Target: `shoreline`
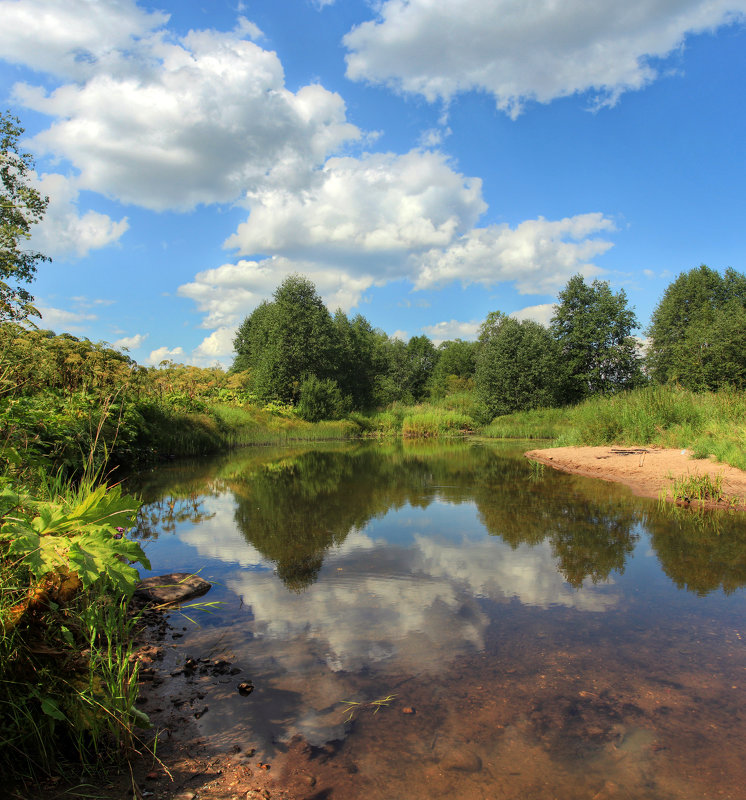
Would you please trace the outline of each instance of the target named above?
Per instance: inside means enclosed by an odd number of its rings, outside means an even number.
[[[659,499],[665,490],[667,502],[674,502],[670,491],[674,480],[691,476],[707,475],[713,478],[722,477],[722,493],[726,499],[717,502],[709,501],[675,501],[680,505],[709,508],[734,508],[746,511],[746,472],[711,459],[696,459],[686,450],[614,445],[610,446],[578,446],[538,449],[525,452],[527,458],[565,472],[621,483],[629,487],[635,495]]]

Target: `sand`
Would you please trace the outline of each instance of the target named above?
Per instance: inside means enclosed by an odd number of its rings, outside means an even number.
[[[705,504],[711,506],[736,506],[742,510],[746,510],[746,472],[710,459],[694,459],[688,451],[684,450],[614,446],[597,447],[564,447],[534,450],[525,453],[528,458],[564,471],[626,484],[636,495],[659,498],[663,489],[670,489],[674,478],[696,475],[722,476],[722,491],[732,503],[727,502]],[[672,499],[670,490],[667,499]]]

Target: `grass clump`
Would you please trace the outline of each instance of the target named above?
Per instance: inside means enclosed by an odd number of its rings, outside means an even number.
[[[672,484],[670,488],[662,492],[661,500],[666,500],[670,491],[671,497],[674,502],[691,503],[702,503],[711,502],[716,503],[726,500],[722,490],[723,475],[712,476],[708,474],[691,474],[677,478],[672,478]]]
[[[25,783],[51,775],[64,764],[74,763],[84,771],[94,772],[106,761],[126,756],[135,748],[137,726],[147,725],[147,719],[135,706],[137,695],[137,665],[132,663],[134,619],[127,614],[127,603],[140,577],[131,563],[138,561],[149,566],[141,546],[127,538],[125,529],[132,524],[139,503],[121,494],[118,487],[108,487],[86,480],[76,486],[57,480],[41,480],[35,491],[13,485],[7,476],[0,479],[0,771],[10,780]]]
[[[611,396],[592,398],[576,406],[559,409],[542,409],[497,417],[481,431],[482,435],[497,438],[552,438],[554,446],[640,445],[690,450],[695,457],[714,456],[716,460],[746,470],[746,394],[731,389],[697,393],[674,386],[655,385]]]

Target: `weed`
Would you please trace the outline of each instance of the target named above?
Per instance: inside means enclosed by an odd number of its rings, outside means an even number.
[[[372,710],[374,715],[383,707],[388,707],[396,696],[395,693],[379,699],[367,702],[349,701],[341,701],[348,707],[343,710],[347,716],[344,722],[351,722],[354,718],[356,713],[363,710]]]
[[[723,479],[721,474],[712,477],[708,474],[691,474],[674,479],[670,489],[673,501],[689,503],[694,502],[704,503],[708,501],[713,502],[718,502],[724,499],[722,488]]]

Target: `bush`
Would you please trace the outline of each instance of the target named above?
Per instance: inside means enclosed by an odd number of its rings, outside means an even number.
[[[338,385],[334,379],[320,379],[314,375],[310,375],[301,382],[299,401],[296,409],[299,417],[310,422],[317,422],[321,420],[334,420],[339,419],[344,415],[345,403]]]

